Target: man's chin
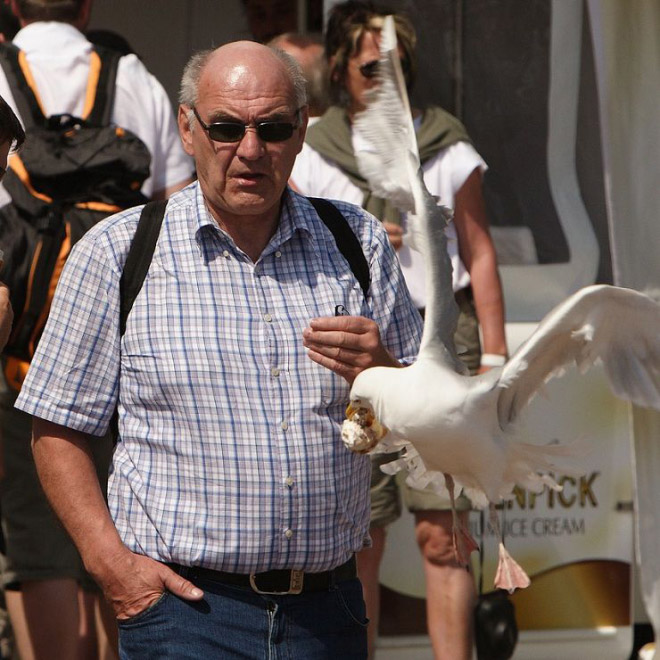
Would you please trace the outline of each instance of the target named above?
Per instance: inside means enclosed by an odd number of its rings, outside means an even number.
[[[231,201],[231,207],[227,209],[236,215],[256,215],[268,212],[275,207],[279,208],[281,195],[275,195],[271,189],[266,193],[254,191],[242,191],[236,194]]]

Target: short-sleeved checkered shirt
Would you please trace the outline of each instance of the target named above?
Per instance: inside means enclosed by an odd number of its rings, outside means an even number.
[[[27,413],[93,435],[103,435],[118,403],[120,440],[114,454],[109,485],[109,508],[123,541],[132,550],[158,560],[244,573],[281,567],[320,571],[339,565],[363,546],[368,533],[370,460],[345,449],[338,435],[350,389],[343,379],[310,360],[302,343],[302,332],[312,318],[334,314],[335,306],[376,319],[387,349],[405,362],[415,358],[422,326],[407,292],[393,251],[381,224],[356,206],[336,203],[359,238],[372,270],[368,302],[332,236],[305,198],[286,190],[278,230],[255,264],[219,228],[207,211],[197,183],[171,197],[151,266],[129,318],[124,338],[119,337],[119,279],[141,209],[133,209],[111,217],[91,230],[74,248],[60,280],[50,317],[17,403]]]

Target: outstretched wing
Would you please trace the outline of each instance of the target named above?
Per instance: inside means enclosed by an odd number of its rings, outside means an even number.
[[[560,374],[574,362],[583,373],[597,360],[602,361],[610,387],[616,396],[631,401],[640,406],[660,409],[660,305],[647,296],[634,290],[604,285],[583,288],[559,305],[545,317],[537,329],[505,366],[500,374],[499,385],[502,389],[498,399],[498,419],[502,428],[516,419],[520,411],[548,380]]]
[[[416,136],[398,52],[396,34],[392,18],[387,16],[381,32],[379,69],[377,77],[378,85],[367,94],[367,109],[355,117],[354,128],[364,146],[355,152],[360,171],[368,182],[372,191],[378,196],[388,200],[403,212],[415,211],[415,190],[420,184],[418,172],[420,166]]]
[[[453,340],[458,314],[452,287],[452,266],[448,255],[445,228],[452,216],[449,210],[438,205],[425,186],[420,165],[415,131],[397,46],[396,34],[392,17],[387,16],[381,32],[378,84],[368,95],[366,110],[355,117],[354,127],[362,146],[356,150],[356,158],[361,172],[376,195],[387,199],[403,212],[408,212],[408,228],[412,241],[406,241],[424,256],[425,263],[427,300],[426,317],[420,352],[446,363],[455,369],[463,370],[455,352]]]

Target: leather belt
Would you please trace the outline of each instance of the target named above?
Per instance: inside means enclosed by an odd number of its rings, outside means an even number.
[[[280,570],[274,570],[253,574],[240,574],[221,571],[200,567],[184,567],[177,564],[167,564],[176,572],[190,579],[199,578],[226,585],[250,588],[257,593],[272,595],[284,595],[323,591],[329,590],[334,584],[357,577],[356,556],[352,556],[348,561],[332,570],[315,573],[292,569]]]

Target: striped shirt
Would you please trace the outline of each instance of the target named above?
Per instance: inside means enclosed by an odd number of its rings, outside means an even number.
[[[28,413],[94,436],[103,435],[118,404],[120,441],[114,453],[108,490],[110,511],[124,543],[134,551],[158,560],[242,573],[282,567],[322,572],[342,563],[368,539],[370,460],[346,450],[338,434],[350,392],[346,381],[310,360],[302,343],[302,332],[312,318],[331,315],[339,304],[352,314],[371,317],[378,323],[385,346],[403,362],[415,359],[422,327],[381,224],[356,206],[336,203],[359,238],[370,266],[372,282],[368,301],[333,239],[308,200],[286,189],[278,229],[256,263],[252,262],[217,225],[206,208],[197,182],[171,197],[148,275],[128,319],[125,337],[119,338],[119,278],[141,210],[137,208],[112,216],[89,231],[75,246],[60,279],[50,317],[16,406]]]

